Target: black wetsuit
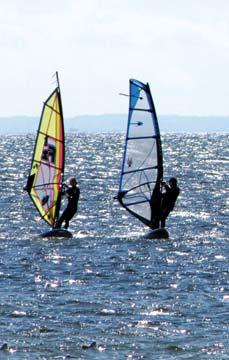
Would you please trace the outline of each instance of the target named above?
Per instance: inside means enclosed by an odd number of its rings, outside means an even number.
[[[67,195],[68,199],[68,204],[66,208],[63,213],[59,219],[57,223],[57,225],[58,229],[62,224],[64,220],[65,222],[64,228],[67,229],[69,225],[69,222],[73,217],[76,214],[78,206],[78,202],[80,194],[80,190],[77,186],[73,185],[73,186],[67,188],[67,189],[64,193]]]
[[[175,186],[176,187],[171,187],[167,185],[165,185],[166,192],[162,194],[161,214],[160,218],[161,222],[161,227],[164,228],[166,219],[171,211],[174,209],[175,203],[179,195],[180,191],[179,187]]]
[[[161,202],[162,196],[159,185],[158,187],[157,185],[154,190],[150,201],[151,211],[151,218],[150,225],[151,229],[155,229],[159,228],[160,217],[161,211]]]

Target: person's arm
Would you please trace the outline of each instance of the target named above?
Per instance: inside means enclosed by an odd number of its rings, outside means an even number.
[[[68,185],[64,183],[62,183],[61,190],[61,194],[64,195],[67,193],[68,189]]]
[[[166,191],[170,191],[170,187],[169,186],[166,182],[163,182],[161,183],[163,187],[164,187]]]

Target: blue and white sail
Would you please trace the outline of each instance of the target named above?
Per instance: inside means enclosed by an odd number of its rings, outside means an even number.
[[[130,78],[129,109],[129,113],[122,168],[120,179],[118,200],[123,207],[147,226],[151,227],[152,217],[152,205],[154,202],[154,194],[159,193],[155,190],[160,189],[160,185],[163,177],[163,161],[160,134],[157,117],[149,85]]]

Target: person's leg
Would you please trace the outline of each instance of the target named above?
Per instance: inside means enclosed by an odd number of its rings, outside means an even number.
[[[162,210],[161,217],[161,226],[159,227],[164,228],[165,228],[166,220],[170,212],[169,209],[166,208]]]
[[[155,229],[159,228],[159,224],[161,209],[161,193],[159,187],[154,189],[150,202],[151,212],[151,226],[149,226],[153,229]]]
[[[159,227],[164,228],[165,228],[166,219],[165,218],[161,218],[161,226]]]
[[[61,216],[57,222],[55,226],[57,228],[61,228],[61,226],[64,220],[65,220],[66,215],[66,211],[65,209]]]
[[[65,221],[64,229],[68,229],[69,225],[69,219],[66,218]]]
[[[159,218],[154,218],[151,222],[152,226],[151,224],[151,227],[153,230],[159,228]]]
[[[71,209],[71,208],[66,211],[64,221],[65,219],[65,224],[64,228],[67,229],[69,226],[69,221],[72,219],[76,212],[76,209]]]

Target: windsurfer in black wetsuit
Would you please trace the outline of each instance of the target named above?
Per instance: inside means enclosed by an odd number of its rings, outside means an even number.
[[[151,220],[150,225],[151,229],[158,229],[159,227],[160,221],[161,207],[161,203],[162,195],[160,189],[160,183],[158,183],[155,187],[152,194],[150,202],[151,212]]]
[[[160,216],[161,228],[165,228],[165,225],[166,219],[171,211],[174,209],[175,203],[180,192],[179,186],[178,188],[177,183],[177,179],[175,178],[170,178],[169,182],[169,186],[166,182],[162,182],[162,186],[166,189],[164,193],[162,193],[162,198]]]
[[[165,228],[165,221],[169,214],[173,209],[178,196],[180,192],[179,186],[178,188],[177,183],[176,177],[169,180],[169,186],[165,181],[160,184],[165,188],[165,192],[161,192],[159,183],[154,189],[150,202],[151,210],[151,220],[150,227],[154,230],[160,228]]]
[[[67,196],[68,200],[68,204],[66,208],[63,212],[56,225],[55,228],[60,228],[63,222],[65,221],[64,229],[65,228],[66,230],[69,226],[69,222],[77,212],[79,196],[80,196],[80,189],[78,188],[76,179],[73,177],[69,179],[70,186],[65,185],[66,189],[62,192]]]

